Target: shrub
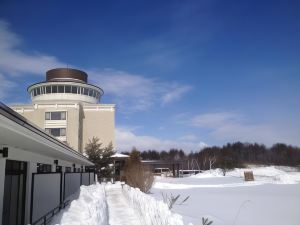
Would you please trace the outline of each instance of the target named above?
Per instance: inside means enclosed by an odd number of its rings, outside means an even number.
[[[148,193],[151,188],[154,181],[154,177],[151,170],[146,166],[141,163],[140,156],[140,152],[136,150],[133,150],[130,155],[130,159],[126,161],[124,171],[125,180],[128,185],[132,187],[139,188],[142,192],[147,193]]]
[[[202,216],[202,225],[210,225],[214,222],[213,221],[209,221],[208,218],[203,218]]]

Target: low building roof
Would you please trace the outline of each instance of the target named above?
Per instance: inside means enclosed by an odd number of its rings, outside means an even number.
[[[58,159],[69,161],[75,163],[86,166],[95,165],[90,161],[83,155],[57,139],[54,137],[46,133],[41,129],[35,125],[30,122],[25,118],[1,102],[0,103],[0,144],[14,147],[35,153],[51,157]]]
[[[110,157],[113,158],[129,158],[130,156],[124,154],[118,153],[115,154]]]

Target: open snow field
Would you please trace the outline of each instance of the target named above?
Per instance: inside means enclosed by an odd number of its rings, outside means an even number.
[[[291,168],[260,167],[248,169],[254,172],[255,181],[247,182],[243,181],[243,173],[245,169],[237,169],[227,173],[224,178],[221,171],[217,169],[189,177],[185,178],[165,178],[157,177],[154,185],[151,190],[152,196],[159,200],[162,200],[162,193],[177,195],[180,194],[182,200],[189,195],[191,197],[183,204],[174,206],[172,211],[182,215],[185,224],[193,223],[193,225],[202,225],[201,218],[206,217],[214,221],[212,225],[296,225],[300,225],[300,173]]]

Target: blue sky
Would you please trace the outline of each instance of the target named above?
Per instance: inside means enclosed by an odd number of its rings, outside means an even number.
[[[156,149],[183,148],[187,151],[197,150],[205,145],[222,145],[228,142],[238,141],[263,143],[269,146],[277,141],[300,146],[300,3],[296,1],[219,1],[215,0],[183,1],[35,1],[15,1],[1,0],[0,5],[0,100],[7,104],[31,102],[25,88],[32,83],[42,81],[46,70],[57,67],[74,67],[88,72],[90,82],[98,85],[106,91],[101,103],[117,103],[116,124],[117,150],[127,150],[134,146],[140,149]]]

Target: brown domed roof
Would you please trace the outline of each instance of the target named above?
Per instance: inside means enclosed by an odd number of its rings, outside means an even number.
[[[46,80],[47,82],[52,81],[68,81],[66,80],[75,81],[73,80],[80,81],[86,83],[87,83],[88,76],[87,73],[84,72],[80,70],[68,68],[55,68],[57,69],[52,69],[47,71],[46,74]]]

